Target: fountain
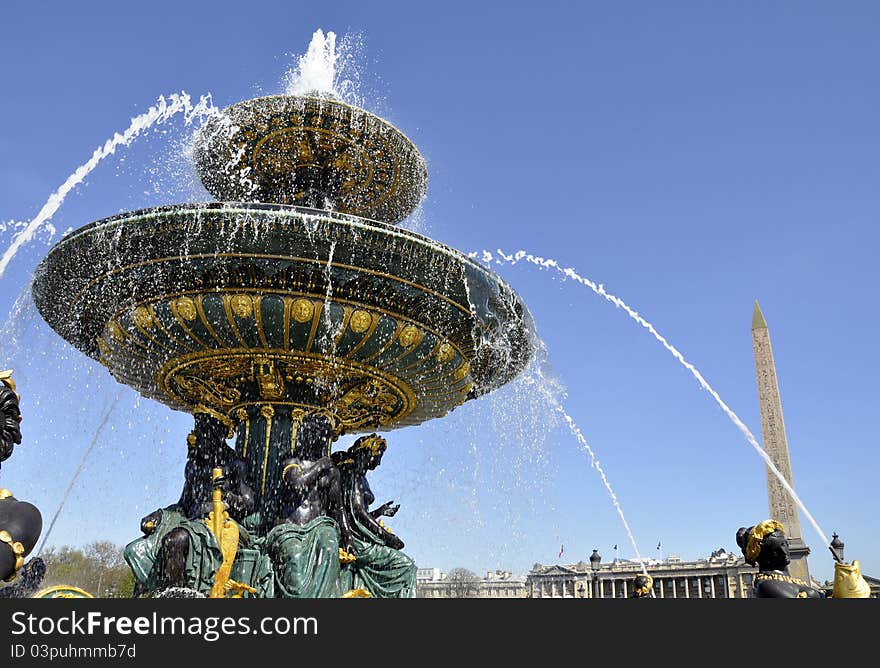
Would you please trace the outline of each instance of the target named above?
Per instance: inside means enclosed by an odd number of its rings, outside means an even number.
[[[263,541],[282,521],[291,487],[286,482],[292,467],[303,470],[305,450],[318,443],[316,461],[338,435],[387,431],[437,418],[507,383],[526,367],[535,350],[534,326],[527,307],[510,287],[486,267],[454,249],[395,226],[414,210],[426,193],[426,164],[413,143],[390,123],[327,92],[314,90],[305,94],[269,96],[239,102],[210,117],[195,136],[194,155],[197,173],[217,202],[173,205],[115,215],[78,229],[57,244],[39,265],[32,286],[37,311],[62,338],[106,367],[115,379],[151,399],[196,416],[190,454],[205,446],[215,449],[187,470],[187,485],[201,493],[200,502],[213,504],[207,525],[204,512],[178,520],[203,537],[201,557],[219,548],[224,554],[216,577],[235,578],[238,589],[216,587],[209,576],[200,593],[216,597],[273,596],[276,588],[251,586],[278,562],[265,559]],[[129,561],[148,569],[172,547],[159,542]],[[163,520],[161,513],[141,524],[147,540]],[[237,515],[229,496],[239,490],[249,503]],[[155,580],[144,572],[144,593],[159,594]],[[220,456],[226,438],[235,434],[235,452]],[[199,591],[192,578],[180,577],[177,586]],[[342,566],[350,561],[350,545],[340,544]],[[231,471],[233,459],[242,465],[237,479]],[[378,457],[374,436],[367,436],[374,455]],[[346,595],[371,595],[354,587]]]

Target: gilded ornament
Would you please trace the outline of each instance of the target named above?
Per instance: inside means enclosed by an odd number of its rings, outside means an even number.
[[[761,542],[764,537],[775,531],[785,532],[784,528],[782,524],[776,520],[768,519],[753,527],[749,535],[745,557],[748,562],[753,563],[757,560],[761,550]]]
[[[360,441],[360,442],[356,448],[357,450],[368,449],[375,456],[381,454],[387,447],[387,443],[384,438],[377,436],[369,436]]]
[[[351,554],[341,547],[338,550],[340,563],[345,564],[353,563],[357,559],[355,555]]]
[[[277,400],[283,397],[285,390],[285,386],[281,372],[272,358],[258,358],[254,360],[253,371],[259,387],[261,398],[267,400]]]
[[[313,317],[315,308],[313,303],[309,300],[305,299],[298,299],[293,303],[292,310],[293,318],[300,323],[305,323],[311,321]]]
[[[298,469],[302,472],[302,466],[296,463],[292,463],[287,464],[282,470],[281,476],[283,479],[285,475],[288,470],[290,470],[294,468]]]
[[[35,599],[64,598],[95,598],[92,594],[81,588],[69,585],[55,585],[42,589],[31,597]]]
[[[470,372],[470,367],[469,363],[465,361],[456,370],[453,375],[455,380],[461,380],[467,376]]]
[[[443,342],[439,347],[436,354],[436,358],[439,363],[444,364],[450,361],[454,356],[455,352],[453,346],[447,342]]]
[[[14,379],[12,378],[13,370],[10,369],[0,372],[0,383],[1,383],[13,391],[16,395],[20,397],[21,396],[17,393],[16,386]]]
[[[414,347],[416,345],[421,341],[422,336],[420,331],[414,325],[406,325],[401,332],[399,339],[401,345],[406,348]]]
[[[357,588],[348,591],[342,595],[342,598],[373,598],[372,594],[364,588]]]
[[[12,493],[11,490],[4,488],[0,488],[0,500],[1,500],[12,497]]]
[[[110,336],[112,340],[118,343],[124,342],[125,338],[125,333],[119,322],[113,321],[108,324],[108,328]]]
[[[369,312],[362,310],[355,310],[351,317],[350,322],[351,330],[356,333],[363,333],[372,325],[372,316]]]
[[[248,295],[242,294],[236,294],[231,297],[230,304],[233,313],[240,318],[246,318],[252,316],[254,307],[252,298]]]
[[[212,493],[212,510],[204,521],[215,536],[220,547],[222,557],[222,561],[215,575],[215,580],[209,594],[209,598],[225,598],[230,589],[230,576],[233,562],[238,549],[239,537],[238,525],[230,519],[225,503],[222,498],[222,491],[219,482],[223,474],[222,468],[213,468],[212,475],[214,486]]]
[[[209,379],[202,378],[198,376],[179,374],[174,379],[178,386],[187,394],[190,401],[202,405],[212,404],[229,407],[235,404],[241,397],[240,391],[234,388],[227,387],[225,384]]]
[[[261,407],[260,412],[264,418],[268,418],[273,417],[275,413],[274,408],[270,405],[266,404]]]
[[[138,326],[144,329],[149,329],[153,327],[155,323],[152,315],[149,309],[144,306],[138,306],[133,313],[133,318],[137,326]]]
[[[197,310],[195,302],[190,297],[181,297],[174,303],[177,311],[181,317],[188,321],[194,321],[197,317]]]
[[[0,543],[7,543],[11,549],[16,558],[13,573],[5,580],[8,582],[12,580],[22,568],[24,563],[24,554],[25,550],[23,544],[20,542],[15,541],[8,531],[4,530],[0,530]]]
[[[236,411],[236,416],[240,421],[244,421],[248,418],[248,414],[246,409],[244,408],[238,408]]]

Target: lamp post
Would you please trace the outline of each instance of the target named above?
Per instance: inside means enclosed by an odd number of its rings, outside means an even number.
[[[598,573],[601,562],[601,557],[596,549],[594,549],[590,557],[590,565],[592,572],[592,598],[599,598],[598,579]]]

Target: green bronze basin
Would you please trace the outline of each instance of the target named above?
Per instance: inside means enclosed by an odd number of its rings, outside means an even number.
[[[265,405],[306,411],[321,409],[335,414],[345,432],[394,429],[442,416],[463,403],[503,385],[522,370],[534,352],[534,325],[527,307],[504,281],[458,251],[417,234],[375,220],[287,205],[220,202],[169,206],[121,214],[81,227],[56,245],[38,267],[32,290],[39,313],[59,335],[85,354],[103,363],[118,381],[174,409],[192,412],[200,405],[234,420]]]

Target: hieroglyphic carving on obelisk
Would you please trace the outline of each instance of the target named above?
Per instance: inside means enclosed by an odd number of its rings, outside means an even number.
[[[791,488],[795,489],[793,479],[788,445],[782,410],[781,401],[768,327],[756,300],[753,314],[752,333],[763,439],[763,448],[776,468],[782,475]],[[809,582],[810,578],[806,558],[810,551],[803,542],[796,503],[777,477],[767,465],[766,470],[768,491],[769,517],[782,523],[790,543],[791,557],[790,574]]]

